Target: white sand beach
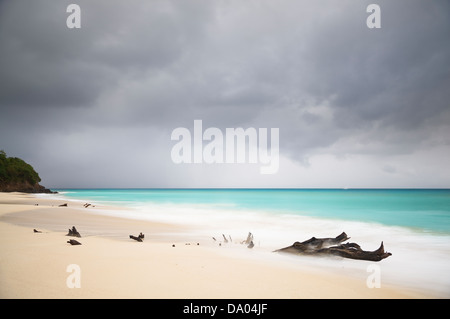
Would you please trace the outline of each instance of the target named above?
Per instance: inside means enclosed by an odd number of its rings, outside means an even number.
[[[435,296],[400,287],[384,284],[379,288],[369,288],[364,279],[301,266],[295,266],[281,258],[262,259],[257,253],[253,253],[244,246],[236,245],[232,248],[219,246],[210,239],[189,237],[189,228],[176,225],[113,217],[98,213],[100,206],[84,208],[82,202],[70,202],[19,193],[0,193],[0,298],[89,298],[214,299],[242,299],[360,298],[434,298]],[[66,236],[71,226],[76,226],[82,237],[78,238]],[[129,238],[130,234],[137,236],[142,231],[146,237],[142,243]],[[66,242],[70,239],[75,239],[83,244],[73,246]],[[68,207],[58,207],[63,203],[68,203]]]

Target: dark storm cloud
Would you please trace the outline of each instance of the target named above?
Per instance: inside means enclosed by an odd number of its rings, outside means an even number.
[[[88,63],[79,63],[79,59],[74,59],[74,53],[79,52],[76,40],[70,39],[70,35],[61,26],[61,21],[57,18],[65,11],[63,5],[52,5],[48,2],[35,1],[30,3],[23,1],[3,2],[0,23],[1,58],[0,65],[2,72],[2,84],[0,94],[2,105],[7,105],[11,108],[21,107],[82,106],[91,102],[98,92],[98,85],[104,78],[91,69],[92,65]],[[88,85],[83,81],[87,78],[91,78],[92,82]]]
[[[160,172],[166,167],[170,150],[170,131],[179,126],[191,127],[194,119],[202,119],[206,127],[280,127],[280,153],[301,164],[308,164],[308,159],[315,154],[332,154],[337,156],[364,154],[389,157],[398,154],[411,154],[430,145],[448,146],[450,133],[449,125],[450,47],[448,43],[450,6],[447,1],[376,1],[382,9],[382,28],[375,31],[366,27],[367,7],[372,1],[321,1],[179,1],[76,1],[82,9],[82,29],[70,30],[66,27],[66,8],[71,1],[40,1],[5,1],[0,4],[0,147],[8,152],[26,156],[36,163],[43,163],[45,156],[34,152],[33,147],[51,153],[61,172],[66,172],[71,165],[92,172],[100,180],[108,173],[102,170],[109,165],[119,171],[125,167],[141,167],[150,161],[154,168],[142,182],[149,179],[157,186],[164,180],[174,180]],[[55,185],[62,182],[52,165],[42,164]],[[84,158],[72,149],[81,149],[94,156]],[[95,171],[96,163],[109,163]],[[126,153],[134,153],[134,159],[127,158]],[[383,170],[395,174],[396,169]]]
[[[333,86],[337,91],[336,106],[340,107],[339,120],[346,125],[355,120],[360,120],[363,124],[381,120],[382,125],[395,126],[400,130],[405,129],[415,129],[426,122],[429,118],[439,117],[448,110],[448,103],[449,93],[443,87],[448,85],[450,79],[448,65],[450,53],[448,44],[444,40],[450,29],[450,24],[448,18],[448,5],[438,6],[434,3],[429,5],[424,2],[418,2],[404,3],[397,2],[383,4],[383,28],[377,37],[371,37],[369,33],[365,34],[365,42],[366,49],[356,56],[354,63],[346,63],[345,67],[350,69],[349,79],[343,78],[340,84],[335,82]]]

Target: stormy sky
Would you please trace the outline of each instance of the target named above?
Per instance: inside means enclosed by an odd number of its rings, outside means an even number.
[[[450,3],[446,0],[355,1],[351,0],[197,0],[65,1],[39,0],[33,1],[0,1],[0,147],[10,156],[20,157],[34,166],[46,187],[374,187],[450,187]],[[202,120],[204,128],[215,127],[225,132],[226,128],[279,128],[279,171],[275,174],[260,174],[260,164],[175,164],[171,157],[171,132],[178,127],[185,127],[193,131],[194,120]],[[370,3],[377,3],[381,10],[381,28],[368,29],[366,21],[370,14],[365,11]],[[81,9],[81,28],[67,28],[67,5],[77,3]]]

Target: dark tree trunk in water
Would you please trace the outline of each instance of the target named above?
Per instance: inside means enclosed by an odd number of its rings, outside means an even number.
[[[290,246],[275,251],[278,252],[283,252],[304,255],[310,255],[325,256],[329,255],[334,256],[339,256],[345,258],[374,261],[380,261],[392,255],[391,253],[385,252],[383,242],[377,250],[373,251],[364,251],[357,243],[350,243],[340,244],[350,238],[344,232],[334,238],[317,238],[313,237],[310,239],[303,242],[296,242]]]

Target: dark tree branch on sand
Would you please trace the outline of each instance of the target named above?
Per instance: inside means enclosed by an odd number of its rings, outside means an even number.
[[[134,235],[129,235],[130,238],[135,240],[139,242],[140,242],[144,241],[139,237],[133,236]]]
[[[138,236],[130,235],[129,236],[130,238],[135,240],[139,242],[143,242],[144,236],[145,235],[141,232]]]
[[[68,234],[66,236],[82,237],[81,236],[80,234],[75,227],[74,225],[72,228],[73,229],[69,229]]]
[[[66,242],[69,243],[72,245],[81,245],[81,243],[73,239],[70,239],[70,240]]]
[[[392,255],[391,253],[385,252],[383,242],[377,250],[373,251],[364,251],[357,243],[350,243],[340,244],[350,238],[344,232],[334,238],[317,238],[313,237],[303,242],[296,242],[290,246],[275,251],[278,252],[283,252],[304,255],[329,256],[339,256],[345,258],[372,261],[380,261]]]

